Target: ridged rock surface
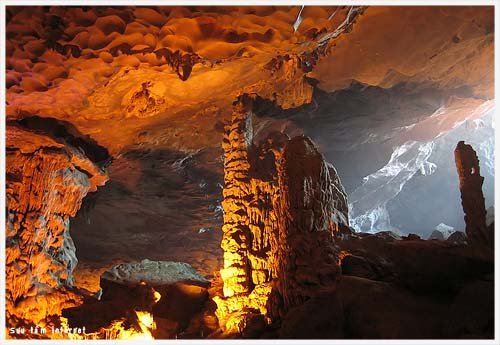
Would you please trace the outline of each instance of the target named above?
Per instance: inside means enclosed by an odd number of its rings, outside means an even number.
[[[81,298],[71,290],[73,282],[72,272],[76,265],[75,247],[69,233],[70,217],[74,216],[80,207],[82,200],[89,192],[93,192],[108,180],[105,172],[85,156],[82,149],[73,147],[60,140],[13,125],[7,128],[6,177],[7,211],[6,238],[6,300],[7,320],[16,325],[15,319],[37,323],[51,315],[60,313],[61,309],[75,304]]]

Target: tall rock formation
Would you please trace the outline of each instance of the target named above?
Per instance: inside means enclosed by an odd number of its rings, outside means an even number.
[[[266,296],[271,292],[271,266],[268,259],[270,255],[270,236],[276,224],[273,202],[277,192],[276,177],[273,173],[278,150],[272,149],[280,143],[270,139],[257,148],[252,141],[252,98],[245,94],[238,98],[234,105],[231,123],[227,126],[223,141],[224,157],[224,181],[223,202],[224,216],[223,235],[221,246],[224,251],[224,266],[221,270],[224,297],[214,297],[218,306],[217,315],[221,324],[232,332],[241,332],[249,315],[266,315]]]
[[[107,176],[102,167],[88,159],[83,148],[69,145],[65,139],[56,138],[39,131],[28,130],[18,125],[9,125],[7,130],[6,175],[7,214],[6,227],[6,300],[7,324],[15,327],[22,323],[38,323],[51,315],[59,315],[63,308],[73,305],[81,298],[72,291],[72,272],[76,265],[75,247],[69,233],[69,223],[80,207],[82,200],[88,192],[92,192],[107,181]]]
[[[461,196],[463,209],[465,214],[464,218],[466,225],[466,232],[469,243],[476,246],[493,247],[494,241],[492,232],[488,230],[486,223],[486,216],[485,201],[482,190],[484,178],[480,174],[480,170],[479,161],[475,152],[471,145],[464,144],[464,141],[460,141],[457,146],[454,152],[457,172],[459,176]]]
[[[222,205],[225,211],[224,220],[222,245],[224,249],[224,267],[221,271],[221,275],[224,281],[224,295],[230,297],[236,294],[248,292],[250,287],[250,269],[247,257],[249,232],[248,225],[248,218],[243,200],[249,198],[250,190],[245,187],[250,179],[249,175],[250,165],[248,158],[249,150],[251,143],[251,119],[247,114],[249,110],[248,99],[240,99],[234,106],[233,119],[227,134],[223,140],[224,158],[224,198]]]
[[[335,209],[335,196],[328,167],[323,158],[309,138],[301,136],[292,139],[286,143],[278,169],[278,182],[280,192],[276,207],[278,231],[273,235],[272,252],[274,267],[275,288],[271,302],[273,319],[283,317],[289,309],[302,303],[317,293],[324,286],[333,286],[339,274],[338,254],[334,241],[334,235],[339,229],[339,225],[334,221]]]
[[[348,227],[346,194],[334,169],[326,163],[309,138],[301,136],[291,140],[283,133],[273,133],[259,143],[254,143],[252,135],[252,97],[244,93],[234,104],[232,119],[226,130],[223,143],[224,155],[224,218],[222,246],[224,253],[224,266],[221,270],[224,297],[214,297],[218,307],[217,314],[220,324],[229,332],[243,332],[256,317],[260,320],[263,315],[268,322],[279,319],[290,308],[308,299],[323,286],[332,286],[339,271],[337,255],[333,236]]]

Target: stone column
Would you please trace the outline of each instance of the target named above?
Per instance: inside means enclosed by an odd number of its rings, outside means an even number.
[[[248,259],[249,229],[249,218],[247,213],[248,199],[250,193],[249,184],[250,178],[249,173],[250,169],[249,152],[251,147],[252,129],[250,112],[251,108],[251,101],[247,95],[239,97],[234,105],[232,118],[223,139],[224,161],[224,185],[222,206],[224,210],[224,224],[222,228],[223,234],[221,246],[224,251],[224,266],[221,270],[221,275],[224,285],[223,289],[224,297],[230,297],[239,294],[250,292],[251,276]]]
[[[224,267],[220,270],[223,283],[223,296],[217,296],[213,299],[217,304],[217,315],[222,328],[229,332],[243,332],[253,320],[278,319],[290,308],[304,301],[325,286],[331,287],[336,280],[338,269],[338,260],[333,236],[341,232],[348,220],[346,195],[333,167],[329,166],[318,152],[309,138],[298,137],[291,140],[284,133],[272,133],[258,144],[252,142],[251,96],[243,95],[235,102],[231,122],[227,127],[223,143],[224,155],[224,189],[223,194],[224,222],[221,246],[224,251]],[[268,301],[272,290],[277,300]],[[329,176],[332,172],[334,180]]]
[[[480,174],[479,161],[475,152],[471,145],[464,144],[464,141],[460,141],[457,146],[454,152],[457,171],[459,176],[461,196],[463,209],[465,214],[464,218],[466,225],[466,232],[469,244],[476,246],[485,246],[494,247],[493,234],[489,232],[486,223],[486,215],[485,202],[482,190],[484,178]]]
[[[309,138],[303,136],[291,139],[285,146],[278,170],[279,189],[280,193],[277,205],[277,217],[278,231],[273,236],[272,242],[273,274],[275,281],[273,288],[273,295],[270,299],[270,312],[273,319],[282,318],[288,310],[302,303],[326,287],[333,288],[340,273],[337,249],[334,242],[334,233],[338,228],[334,221],[335,207],[335,197],[328,167],[323,158]]]
[[[276,223],[273,200],[277,189],[275,160],[279,150],[280,138],[268,138],[262,145],[256,146],[252,141],[252,97],[246,94],[239,97],[234,104],[231,121],[226,130],[223,142],[224,156],[224,181],[223,202],[224,216],[223,235],[221,246],[224,251],[224,265],[220,272],[223,283],[223,296],[213,298],[218,307],[217,314],[221,326],[230,332],[241,332],[249,320],[257,315],[266,315],[266,304],[270,289],[271,274],[270,257],[270,234]]]

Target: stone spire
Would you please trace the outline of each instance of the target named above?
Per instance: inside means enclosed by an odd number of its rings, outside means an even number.
[[[484,178],[480,174],[479,161],[475,152],[471,145],[464,144],[464,141],[460,141],[457,146],[454,152],[457,172],[459,176],[461,196],[463,209],[465,214],[464,218],[466,225],[466,232],[469,243],[476,246],[493,246],[493,234],[489,232],[486,223],[486,216],[485,201],[482,190]]]
[[[338,261],[338,255],[334,240],[334,232],[340,230],[334,221],[335,207],[335,195],[328,167],[322,156],[308,137],[300,136],[289,140],[284,148],[282,157],[278,170],[280,191],[277,205],[278,231],[274,234],[272,244],[272,254],[275,267],[273,274],[275,278],[271,311],[274,319],[282,317],[291,308],[302,303],[326,286],[333,287],[340,272]]]
[[[246,209],[247,205],[245,201],[249,198],[249,192],[248,186],[250,179],[249,173],[250,169],[250,163],[248,158],[251,147],[252,126],[250,113],[251,101],[246,95],[238,98],[234,105],[231,123],[227,128],[223,139],[224,161],[224,185],[222,206],[224,210],[223,236],[221,245],[224,250],[224,266],[221,273],[224,284],[224,297],[230,297],[236,294],[249,292],[250,286],[250,269],[248,259],[249,225],[249,218]]]

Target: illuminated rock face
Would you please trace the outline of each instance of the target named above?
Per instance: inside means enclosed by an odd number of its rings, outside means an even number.
[[[273,207],[273,200],[276,194],[275,177],[270,174],[267,179],[261,179],[259,175],[264,175],[260,168],[264,165],[258,163],[257,148],[252,144],[251,98],[247,95],[243,95],[235,102],[231,122],[226,128],[226,132],[223,143],[224,155],[224,199],[222,205],[224,209],[224,215],[223,236],[221,246],[224,251],[224,266],[220,273],[224,283],[224,298],[216,297],[219,321],[234,329],[239,330],[240,313],[266,313],[266,297],[271,289],[269,283],[271,275],[271,267],[268,260],[270,252],[270,237],[275,225],[275,215]],[[267,156],[271,173],[274,169],[274,162],[276,158],[273,152],[269,151]],[[234,321],[230,319],[234,314],[238,315]]]
[[[267,316],[269,321],[280,319],[288,309],[305,301],[323,286],[333,286],[339,270],[337,254],[333,237],[348,225],[346,195],[334,169],[326,163],[309,138],[301,136],[291,140],[284,134],[274,133],[256,145],[252,140],[252,98],[245,94],[235,101],[231,123],[227,126],[223,144],[224,152],[224,218],[222,246],[224,253],[224,266],[221,270],[224,297],[214,297],[218,307],[217,314],[220,324],[230,332],[243,332],[253,316],[261,314]]]
[[[6,163],[7,169],[6,187],[7,201],[6,246],[6,298],[7,320],[15,323],[16,318],[37,323],[50,315],[60,314],[61,309],[75,304],[81,297],[71,291],[72,282],[72,272],[76,265],[75,247],[69,233],[69,220],[80,208],[81,202],[88,192],[92,192],[107,181],[106,174],[79,149],[68,145],[64,140],[60,140],[16,126],[8,126]]]
[[[248,150],[251,145],[251,133],[247,135],[251,127],[250,117],[246,118],[246,104],[236,104],[228,136],[224,140],[225,168],[225,183],[223,207],[227,210],[224,215],[224,225],[223,230],[224,236],[222,244],[225,249],[224,256],[224,268],[220,271],[225,282],[224,287],[224,295],[230,297],[236,294],[248,292],[250,283],[248,262],[246,253],[248,249],[246,245],[248,241],[248,216],[245,210],[245,203],[237,203],[237,199],[243,199],[249,195],[249,191],[243,187],[248,184],[250,165],[248,158]]]
[[[479,160],[472,146],[460,141],[455,150],[455,161],[458,175],[459,175],[462,204],[465,215],[464,219],[466,224],[466,232],[468,240],[472,245],[487,246],[493,247],[493,235],[488,229],[486,222],[486,216],[485,201],[482,190],[484,178],[480,174]]]

